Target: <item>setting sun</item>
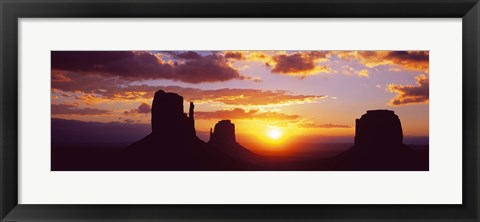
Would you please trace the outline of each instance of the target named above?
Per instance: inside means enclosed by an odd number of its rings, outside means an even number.
[[[282,135],[282,131],[279,129],[270,129],[268,132],[268,137],[272,139],[279,139]]]

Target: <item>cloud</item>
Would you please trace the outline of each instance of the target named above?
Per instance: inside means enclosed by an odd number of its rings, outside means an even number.
[[[384,58],[391,61],[395,64],[399,64],[403,67],[410,69],[423,70],[428,69],[429,65],[429,51],[390,51]]]
[[[197,59],[203,58],[202,57],[199,53],[192,51],[188,51],[186,52],[182,52],[175,54],[176,58],[184,59],[188,60]]]
[[[325,72],[329,69],[325,66],[321,66],[317,64],[320,60],[326,60],[327,52],[313,51],[308,52],[302,52],[291,54],[280,55],[276,55],[272,58],[275,63],[271,71],[275,73],[287,74],[292,75],[304,75],[315,74],[321,72]]]
[[[242,60],[245,59],[244,53],[240,52],[233,52],[229,51],[225,53],[225,58],[230,59]]]
[[[122,122],[130,124],[132,123],[139,122],[137,119],[137,121],[130,119],[126,119]]]
[[[394,72],[398,72],[402,71],[402,69],[395,67],[391,67],[393,68],[389,68],[388,71]]]
[[[53,84],[58,83],[68,82],[72,82],[73,80],[67,76],[67,73],[59,70],[52,70],[51,75],[51,80]]]
[[[295,104],[314,103],[327,97],[324,95],[298,95],[285,90],[266,90],[252,89],[228,88],[209,90],[204,90],[196,88],[173,86],[132,85],[112,77],[108,78],[91,76],[83,76],[77,73],[64,74],[73,81],[54,82],[52,85],[53,96],[61,96],[68,92],[77,99],[87,104],[107,103],[114,101],[134,101],[145,102],[151,100],[155,92],[160,89],[169,92],[173,92],[183,96],[186,101],[191,101],[199,103],[219,103],[234,106],[277,106]]]
[[[362,69],[364,70],[360,70],[358,73],[359,76],[362,77],[369,77],[369,71],[366,69]]]
[[[323,95],[297,95],[285,90],[267,90],[251,89],[231,88],[227,88],[211,90],[205,90],[194,88],[187,88],[176,86],[166,86],[164,87],[156,87],[156,90],[161,89],[165,91],[176,93],[184,97],[185,101],[192,101],[198,103],[216,103],[234,107],[243,106],[280,106],[296,104],[313,103],[327,97]]]
[[[425,75],[420,75],[416,77],[416,81],[417,85],[416,86],[410,85],[399,85],[391,84],[387,87],[389,92],[397,93],[396,97],[390,100],[389,105],[394,106],[413,104],[420,104],[429,102],[429,78]]]
[[[260,62],[266,64],[272,62],[272,55],[277,54],[279,53],[284,54],[284,52],[274,51],[224,51],[224,56],[229,59],[234,60],[239,60],[251,62]]]
[[[259,110],[255,110],[245,111],[244,109],[236,108],[232,110],[219,110],[211,112],[205,112],[199,111],[195,112],[195,118],[198,119],[257,119],[280,120],[292,120],[300,118],[298,115],[293,115],[276,112],[268,111],[270,112],[260,112]]]
[[[325,124],[310,122],[305,122],[298,124],[302,127],[307,128],[351,128],[351,126],[338,124],[333,124],[329,123]]]
[[[141,103],[138,108],[129,110],[130,111],[124,111],[124,114],[127,115],[145,114],[149,114],[151,110],[151,108],[149,104],[145,103]]]
[[[110,103],[116,101],[133,101],[137,100],[142,101],[152,99],[155,91],[158,90],[158,87],[133,85],[129,85],[127,81],[122,80],[116,77],[107,77],[96,75],[84,75],[73,72],[54,72],[58,75],[66,76],[70,81],[52,82],[52,96],[72,97],[73,98],[81,101],[87,104]]]
[[[113,88],[122,83],[118,78],[110,77],[105,77],[98,75],[83,75],[77,72],[73,72],[57,70],[52,70],[51,74],[52,76],[52,90],[60,90],[66,92],[72,92],[76,91],[89,92],[104,91]]]
[[[368,68],[372,68],[383,65],[393,65],[392,70],[400,68],[404,69],[428,72],[429,62],[429,51],[300,51],[296,52],[274,51],[180,51],[157,52],[136,51],[51,51],[52,82],[67,82],[71,80],[66,73],[75,72],[84,75],[97,75],[107,77],[114,77],[128,81],[160,79],[166,79],[190,83],[221,82],[235,79],[240,80],[251,80],[255,81],[259,80],[239,73],[243,66],[233,61],[260,62],[270,69],[272,73],[293,76],[302,78],[323,72],[337,72],[321,62],[327,62],[333,54],[344,60],[357,60]],[[368,69],[355,72],[358,76],[368,77]]]
[[[170,52],[169,55],[174,58],[171,60],[164,60],[162,55],[143,51],[139,52],[127,51],[51,51],[51,58],[52,76],[57,72],[62,71],[77,72],[86,75],[92,75],[111,76],[133,81],[138,80],[167,79],[191,83],[214,82],[220,82],[235,79],[242,79],[244,78],[235,68],[231,67],[226,58],[220,54],[213,54],[201,55],[196,52]],[[54,78],[60,77],[57,73]]]
[[[306,76],[330,71],[326,65],[319,65],[319,61],[326,61],[329,54],[329,51],[303,51],[291,53],[288,53],[284,51],[231,51],[225,52],[225,56],[232,59],[253,62],[262,62],[265,66],[270,68],[272,73],[296,76],[302,78]]]
[[[336,55],[340,58],[348,61],[353,60],[358,60],[364,65],[370,68],[372,68],[383,65],[395,65],[400,67],[404,69],[418,71],[428,72],[429,66],[429,51],[337,51],[331,53]],[[394,67],[389,69],[392,71],[399,71]]]
[[[352,67],[348,65],[345,65],[340,68],[342,69],[341,74],[342,74],[350,76],[356,76],[368,78],[369,76],[369,69],[357,70]]]
[[[69,104],[52,104],[51,106],[52,110],[51,111],[52,115],[105,115],[112,114],[112,112],[108,110],[99,109],[95,108],[78,108],[77,106]]]

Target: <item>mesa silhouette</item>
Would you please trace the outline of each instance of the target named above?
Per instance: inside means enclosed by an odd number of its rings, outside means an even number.
[[[403,144],[403,134],[400,120],[393,111],[383,110],[375,110],[369,111],[356,121],[355,143],[353,147],[333,158],[315,158],[308,160],[297,160],[286,157],[268,157],[256,154],[243,146],[236,141],[235,126],[230,120],[221,120],[210,131],[210,138],[207,143],[197,137],[195,127],[195,115],[194,104],[190,102],[188,115],[184,112],[183,97],[177,94],[160,90],[155,93],[151,110],[151,133],[140,140],[122,149],[102,149],[98,148],[82,149],[71,149],[56,146],[55,140],[62,138],[61,130],[56,130],[58,122],[52,120],[52,170],[65,171],[80,170],[139,171],[217,171],[288,170],[428,170],[428,153],[420,153]]]
[[[389,110],[370,110],[359,119],[356,119],[354,146],[337,157],[333,161],[338,163],[337,166],[338,170],[428,170],[428,156],[418,154],[411,148],[403,144],[403,132],[400,120],[394,112]]]

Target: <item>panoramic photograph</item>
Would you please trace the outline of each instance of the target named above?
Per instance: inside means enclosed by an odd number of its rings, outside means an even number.
[[[51,171],[429,171],[429,51],[323,51],[319,50],[303,51],[226,50],[220,51],[51,51]]]

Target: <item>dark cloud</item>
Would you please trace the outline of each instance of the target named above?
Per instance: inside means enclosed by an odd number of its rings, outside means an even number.
[[[199,58],[201,59],[190,60],[183,64],[177,65],[171,75],[170,74],[171,79],[178,80],[191,83],[212,82],[225,81],[233,79],[244,79],[243,75],[240,75],[238,71],[230,66],[226,61],[223,56],[219,55],[209,55]]]
[[[397,93],[396,97],[393,98],[388,104],[394,106],[402,105],[415,104],[424,103],[428,103],[429,99],[429,79],[426,75],[421,75],[416,77],[416,81],[417,85],[416,86],[412,85],[400,85],[390,84],[387,89],[391,92]]]
[[[111,111],[107,110],[92,108],[79,108],[75,105],[67,104],[52,104],[51,108],[53,109],[51,111],[52,115],[107,115],[112,113]]]
[[[126,51],[51,51],[51,68],[56,69],[74,71],[98,71],[104,69],[110,69],[105,67],[106,65],[119,63],[119,61],[127,61],[135,58],[134,52]]]
[[[201,111],[195,112],[195,118],[200,119],[258,119],[279,120],[292,120],[300,118],[298,115],[293,115],[276,112],[261,112],[258,110],[254,110],[246,111],[240,108],[236,108],[232,110],[219,110],[211,112],[203,112]]]
[[[243,53],[239,52],[226,52],[225,54],[225,58],[230,59],[242,60],[246,58],[245,57]]]
[[[195,52],[183,52],[174,54],[178,60],[163,60],[161,55],[156,55],[149,52],[113,51],[51,51],[51,57],[52,77],[54,72],[62,71],[77,72],[86,75],[95,75],[119,77],[123,79],[131,81],[135,80],[168,79],[190,83],[213,82],[225,81],[233,79],[245,79],[241,74],[228,63],[226,58],[222,55],[218,54],[209,54],[203,56]],[[54,77],[58,79],[58,74]]]
[[[200,59],[202,56],[196,52],[192,51],[186,51],[188,52],[183,52],[175,54],[176,58],[184,59],[188,60],[195,59]]]
[[[404,61],[408,63],[411,62],[427,62],[428,64],[429,58],[429,52],[427,51],[390,51],[385,58],[395,60],[399,60],[398,63],[401,63],[401,61]]]
[[[407,69],[414,70],[419,70],[423,71],[428,72],[429,66],[429,51],[390,51],[384,59],[392,61],[393,64],[399,65]]]
[[[277,73],[282,74],[299,76],[303,77],[307,75],[317,74],[320,72],[325,72],[330,70],[326,65],[319,65],[319,61],[326,61],[330,53],[329,51],[302,51],[291,53],[280,51],[227,51],[223,53],[225,58],[229,59],[253,62],[262,62],[266,67],[270,68],[272,73]]]
[[[317,73],[322,71],[326,71],[329,69],[325,66],[318,65],[318,62],[323,59],[326,59],[328,52],[312,51],[308,52],[302,52],[291,54],[285,54],[277,55],[273,56],[274,65],[271,71],[275,73],[287,74],[298,75],[304,75]],[[272,64],[267,63],[268,66]]]
[[[151,110],[151,108],[149,104],[143,103],[142,104],[141,103],[137,109],[132,109],[129,111],[125,111],[124,114],[127,115],[144,114],[149,114]]]
[[[428,72],[429,66],[429,51],[342,51],[338,52],[332,52],[339,57],[346,60],[357,59],[363,64],[368,67],[374,67],[382,65],[396,65],[405,69],[412,70]]]

